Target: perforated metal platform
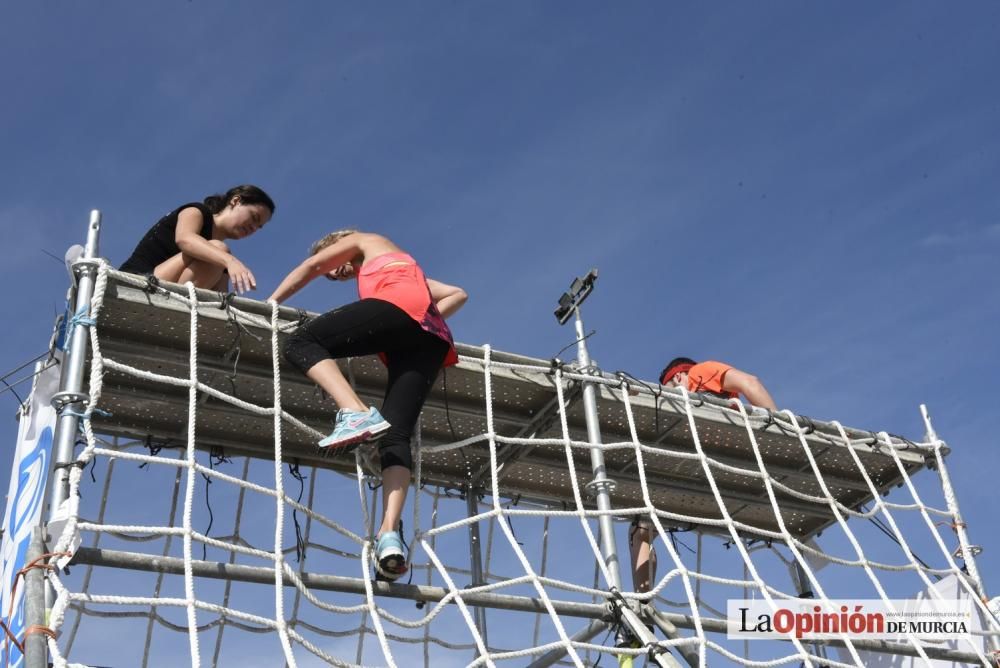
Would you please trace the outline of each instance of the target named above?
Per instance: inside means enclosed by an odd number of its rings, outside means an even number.
[[[103,356],[138,368],[183,379],[188,377],[189,315],[186,305],[163,293],[151,293],[123,283],[112,273],[97,327]],[[675,525],[720,516],[699,460],[694,458],[692,437],[679,395],[667,393],[657,397],[647,393],[631,397],[641,443],[658,447],[658,455],[645,455],[647,480],[656,508],[676,514]],[[239,328],[219,306],[200,307],[198,364],[200,381],[259,407],[273,404],[269,330]],[[94,427],[102,433],[182,443],[186,432],[188,389],[107,371],[99,407],[111,415],[94,415]],[[440,375],[422,414],[422,440],[427,445],[451,443],[487,432],[483,364],[465,360]],[[502,436],[561,437],[553,377],[541,371],[493,368],[495,430]],[[500,446],[502,493],[560,507],[574,506],[564,448],[547,446]],[[223,447],[229,455],[273,456],[272,417],[255,415],[203,394],[197,420],[198,448]],[[846,447],[830,424],[809,420],[807,439],[832,493],[843,504],[851,508],[871,500],[871,494]],[[719,461],[753,471],[758,470],[746,431],[737,413],[726,409],[724,403],[707,397],[693,411],[704,451]],[[809,495],[823,495],[798,438],[786,423],[774,422],[754,429],[770,474],[786,485]],[[486,441],[458,449],[424,454],[423,477],[427,482],[457,489],[473,486],[489,489],[489,455]],[[714,474],[734,518],[751,526],[776,532],[777,525],[760,479],[715,469]],[[336,408],[310,380],[282,364],[282,408],[321,431],[328,430]],[[611,499],[616,509],[643,506],[634,452],[623,449],[605,452],[608,474],[616,483]],[[892,458],[879,450],[875,433],[848,429],[851,445],[882,493],[903,480]],[[781,494],[781,508],[788,529],[801,538],[817,533],[834,520],[827,506]],[[288,424],[282,437],[285,459],[353,472],[353,457],[323,457],[308,434]],[[624,407],[610,387],[601,386],[597,397],[604,443],[631,442]],[[375,357],[353,359],[342,364],[362,397],[378,405],[384,389],[385,369]],[[892,439],[909,473],[925,466],[922,452],[899,439]],[[573,439],[587,440],[581,401],[571,401],[567,414]],[[270,317],[270,305],[237,297],[231,304],[242,311]],[[548,361],[493,351],[493,360],[547,367]],[[583,449],[574,452],[579,480],[591,480],[589,453]],[[460,344],[461,355],[482,360],[484,349]],[[294,309],[282,308],[282,317],[292,323],[302,316]],[[219,294],[199,290],[199,298],[219,304]],[[166,285],[168,291],[186,295],[181,287]],[[571,386],[566,396],[577,396]]]

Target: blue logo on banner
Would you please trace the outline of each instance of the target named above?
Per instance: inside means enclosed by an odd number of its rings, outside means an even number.
[[[8,576],[7,581],[1,583],[6,592],[11,592],[17,572],[26,565],[26,555],[32,535],[33,528],[38,525],[42,509],[53,437],[52,428],[47,426],[40,434],[31,452],[27,453],[18,464],[16,475],[18,480],[16,493],[10,505],[10,511],[5,528],[5,538],[13,544],[12,553],[3,555]],[[23,596],[24,590],[23,583],[19,583],[18,590],[19,596],[7,625],[14,637],[22,640],[25,627]],[[13,643],[8,642],[9,659],[0,650],[0,665],[8,665],[15,668],[22,663],[23,657]],[[0,614],[7,614],[5,609]]]

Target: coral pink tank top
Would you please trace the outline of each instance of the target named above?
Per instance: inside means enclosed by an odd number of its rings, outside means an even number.
[[[383,254],[363,264],[357,275],[359,298],[374,298],[389,302],[403,310],[426,331],[440,338],[449,344],[449,350],[443,365],[447,367],[457,363],[458,359],[451,332],[433,301],[423,272],[410,255],[401,252]]]

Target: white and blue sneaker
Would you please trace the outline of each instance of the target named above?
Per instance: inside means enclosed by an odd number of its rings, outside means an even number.
[[[334,429],[330,434],[319,442],[319,448],[334,448],[352,445],[376,439],[391,427],[375,407],[371,407],[366,411],[351,411],[343,409],[338,411]]]
[[[406,573],[408,569],[402,540],[398,532],[391,531],[381,534],[377,541],[373,557],[375,561],[376,581],[382,581],[393,582]]]

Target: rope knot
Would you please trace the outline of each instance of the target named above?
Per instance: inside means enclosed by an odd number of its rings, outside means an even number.
[[[163,290],[159,280],[154,274],[148,274],[146,277],[146,284],[143,288],[144,292],[151,295]]]
[[[233,300],[236,295],[236,292],[229,292],[224,294],[220,292],[220,303],[218,307],[219,310],[229,310],[231,306]]]

